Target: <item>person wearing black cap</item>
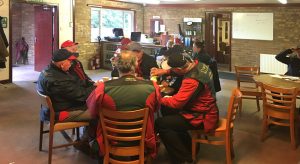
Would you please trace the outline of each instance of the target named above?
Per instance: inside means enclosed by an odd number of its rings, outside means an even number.
[[[295,48],[293,48],[287,49],[278,54],[277,54],[275,58],[279,61],[283,63],[288,65],[288,70],[285,74],[285,75],[294,76],[300,77],[300,45],[299,45]]]
[[[173,164],[180,163],[193,162],[191,154],[191,138],[187,130],[198,129],[204,129],[204,131],[209,132],[214,131],[218,123],[219,115],[213,81],[211,72],[207,65],[197,61],[194,61],[187,56],[181,53],[175,53],[169,56],[167,64],[171,67],[167,72],[171,71],[179,75],[183,75],[183,80],[180,88],[177,94],[176,94],[171,97],[165,97],[161,99],[161,104],[166,107],[160,110],[168,110],[166,111],[162,111],[163,117],[158,118],[155,123],[155,127],[171,158]],[[161,75],[162,71],[154,68],[151,73],[154,75]]]
[[[72,110],[78,109],[83,111],[87,108],[84,107],[86,99],[89,95],[95,88],[95,86],[91,86],[87,87],[84,83],[73,76],[69,72],[71,65],[71,61],[77,58],[73,54],[65,49],[60,49],[55,51],[54,51],[51,63],[41,73],[38,79],[37,84],[37,90],[44,94],[49,96],[52,101],[54,109],[57,113],[56,114],[56,120],[62,121],[66,121],[71,119],[73,121],[81,121],[85,120],[85,117],[81,118],[81,116],[84,112],[81,113],[75,112],[74,113],[78,113],[78,116],[73,116]]]
[[[86,86],[84,82],[75,77],[68,72],[71,66],[71,61],[77,58],[73,54],[65,49],[60,49],[55,51],[54,51],[51,62],[40,74],[37,83],[37,90],[41,93],[47,95],[51,98],[52,104],[55,111],[55,120],[60,122],[79,121],[90,121],[91,125],[95,124],[94,127],[96,127],[95,121],[92,118],[89,112],[87,112],[86,100],[89,95],[95,88],[95,86]],[[40,113],[42,120],[49,120],[49,110],[42,108]],[[93,128],[92,126],[89,131],[86,131],[91,138],[95,137]]]

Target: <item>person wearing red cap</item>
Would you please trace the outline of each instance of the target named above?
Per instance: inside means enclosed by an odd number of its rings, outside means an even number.
[[[89,77],[88,76],[85,72],[83,68],[83,66],[81,62],[77,59],[76,59],[72,61],[72,65],[69,71],[70,73],[79,79],[85,82],[87,86],[94,85],[94,81]],[[77,58],[79,55],[77,51],[78,51],[78,43],[68,40],[61,44],[61,48],[64,49],[68,50],[69,52],[74,53]]]
[[[126,50],[129,48],[127,47],[128,45],[131,41],[129,38],[123,38],[120,43],[121,43],[121,46],[115,51],[114,55],[115,56],[110,59],[110,60],[112,64],[113,69],[111,73],[111,77],[119,77],[119,75],[118,71],[115,66],[119,56],[122,50]]]

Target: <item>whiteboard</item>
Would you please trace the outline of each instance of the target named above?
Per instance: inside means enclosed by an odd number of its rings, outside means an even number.
[[[244,39],[263,40],[273,40],[273,13],[233,13],[232,21],[232,37],[238,39]]]

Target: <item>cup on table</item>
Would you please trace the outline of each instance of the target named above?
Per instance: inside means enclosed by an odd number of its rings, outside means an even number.
[[[109,81],[111,79],[108,77],[102,77],[103,82]]]

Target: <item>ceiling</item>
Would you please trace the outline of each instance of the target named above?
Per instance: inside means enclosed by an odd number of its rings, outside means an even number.
[[[202,0],[198,1],[192,0],[117,0],[115,1],[120,1],[133,3],[146,4],[279,4],[281,3],[277,0]],[[300,1],[298,0],[287,0],[287,3],[300,3]]]

